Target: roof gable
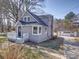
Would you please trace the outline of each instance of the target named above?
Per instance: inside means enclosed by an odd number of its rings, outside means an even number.
[[[22,25],[23,24],[24,26],[24,24],[28,24],[37,23],[41,25],[48,26],[47,24],[43,22],[41,18],[38,18],[40,17],[34,14],[28,10],[27,11],[26,13],[29,14],[30,18],[31,17],[36,21],[26,22],[21,19],[20,21]],[[29,16],[27,15],[25,14],[24,16]]]
[[[32,13],[28,10],[29,13],[37,20],[39,24],[43,25],[48,26],[44,21],[43,22],[41,18],[38,18],[40,17]]]

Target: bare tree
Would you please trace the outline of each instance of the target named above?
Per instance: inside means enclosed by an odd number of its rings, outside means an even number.
[[[0,12],[4,15],[6,16],[7,20],[9,20],[15,23],[18,22],[16,21],[20,19],[20,15],[21,17],[24,12],[25,14],[26,9],[30,10],[35,9],[36,6],[41,6],[40,2],[43,2],[45,0],[35,0],[37,1],[29,0],[6,0],[8,1],[4,0],[0,0]],[[3,20],[3,19],[2,18],[2,20]]]

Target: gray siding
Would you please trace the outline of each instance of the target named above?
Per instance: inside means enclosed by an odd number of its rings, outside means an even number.
[[[42,26],[42,35],[32,35],[32,26],[21,26],[23,27],[22,30],[23,33],[29,33],[29,39],[30,41],[38,43],[44,41],[48,39],[48,37],[46,31],[47,31],[45,26]]]
[[[46,31],[44,26],[42,26],[42,35],[32,35],[31,33],[30,41],[37,42],[37,43],[42,42],[48,40],[48,37],[46,33],[45,35]]]
[[[48,26],[48,36],[50,39],[53,35],[53,16],[51,15],[41,15],[43,16],[39,16]]]
[[[22,26],[22,32],[25,33],[31,33],[32,31],[32,26]]]

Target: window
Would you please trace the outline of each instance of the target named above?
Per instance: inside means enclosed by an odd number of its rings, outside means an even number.
[[[33,34],[37,34],[38,30],[37,32],[38,28],[37,27],[33,27]]]
[[[28,17],[28,21],[30,21],[30,17]]]
[[[41,32],[41,27],[39,27],[39,35]]]
[[[26,19],[28,18],[24,17],[24,21],[26,21]]]
[[[42,30],[40,26],[33,26],[32,33],[32,34],[36,35],[40,35],[42,32]]]
[[[24,21],[27,21],[25,22],[30,21],[30,17],[26,16],[28,17],[24,17]]]

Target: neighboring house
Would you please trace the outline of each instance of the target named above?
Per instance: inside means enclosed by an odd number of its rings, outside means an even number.
[[[74,26],[75,25],[79,25],[79,14],[78,14],[72,19],[73,21]]]
[[[74,31],[73,32],[73,36],[78,37],[79,37],[79,14],[77,14],[73,19],[72,17],[73,22],[72,20],[72,24]],[[71,31],[71,33],[72,33],[72,32]],[[71,36],[72,36],[72,35],[71,34]]]
[[[34,14],[28,10],[27,11],[20,20],[17,21],[16,26],[16,37],[14,39],[17,41],[19,41],[23,43],[23,42],[27,41],[31,41],[37,43],[45,41],[51,38],[52,38],[53,28],[53,16],[51,15],[42,15],[38,16]],[[13,39],[10,37],[9,38],[10,33],[9,32],[8,36],[9,39]]]
[[[75,20],[77,21],[73,21],[73,24],[76,30],[75,32],[75,36],[79,37],[79,19]]]
[[[54,34],[55,32],[58,37],[65,36],[74,36],[74,33],[71,31],[67,30],[63,28],[59,29],[56,33],[55,31]]]
[[[61,36],[66,36],[70,37],[74,36],[74,32],[68,31],[61,31],[60,37]]]
[[[78,14],[70,20],[74,21],[72,22],[79,20],[79,14]]]
[[[75,20],[77,21],[73,21],[73,25],[77,27],[79,26],[79,20]]]

